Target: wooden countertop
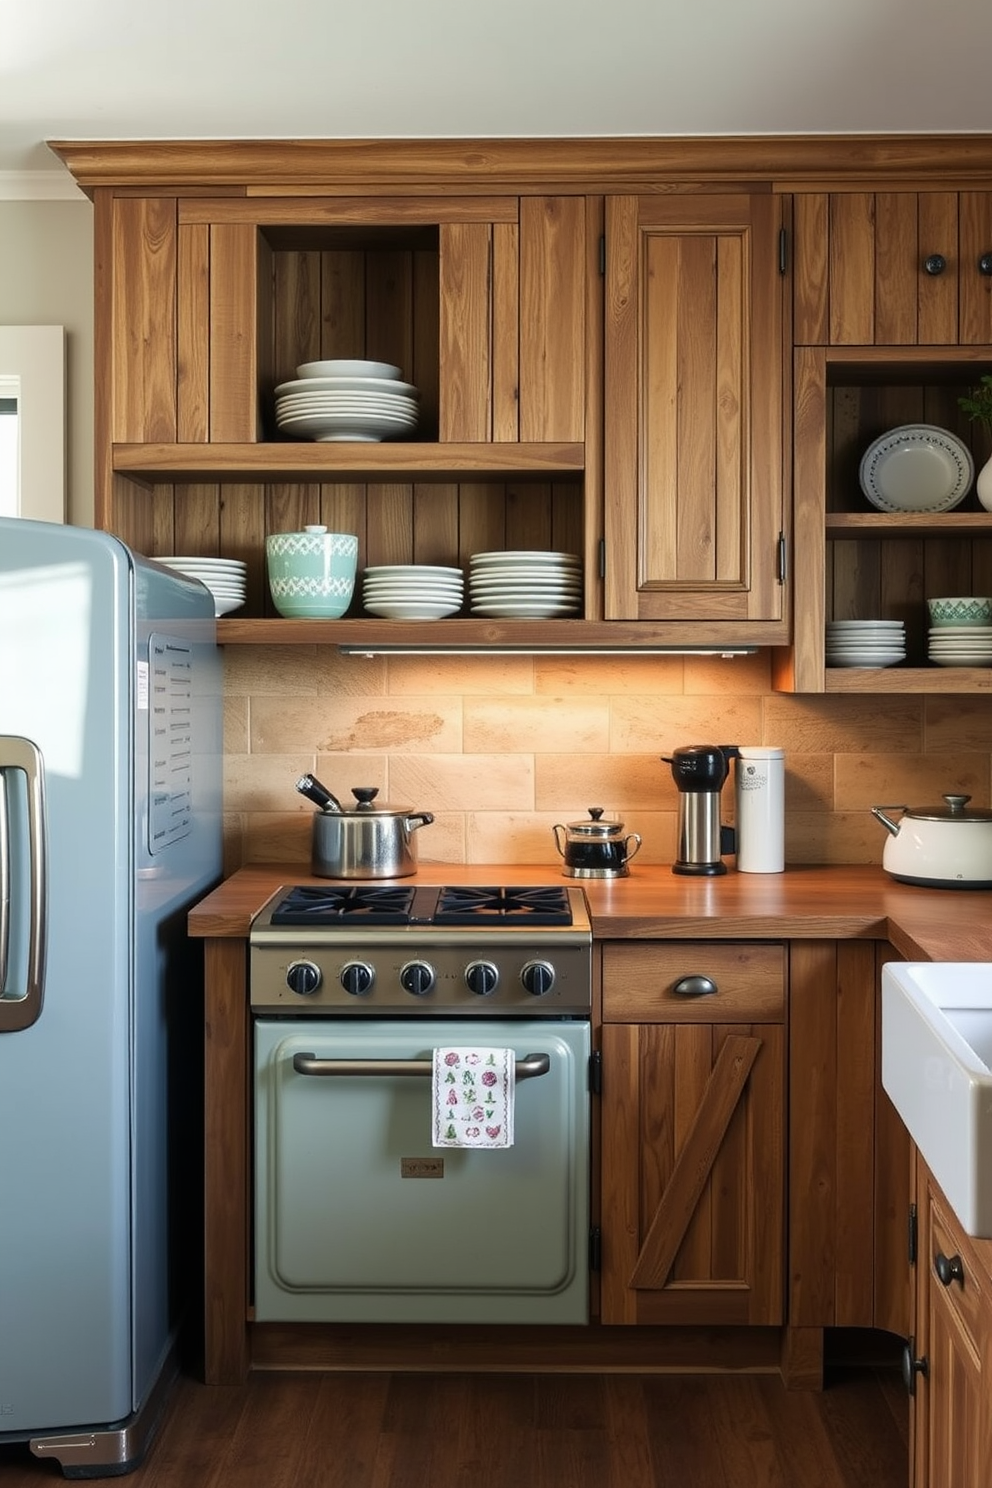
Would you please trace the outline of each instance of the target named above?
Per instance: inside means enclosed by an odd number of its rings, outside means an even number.
[[[605,880],[566,880],[555,866],[430,864],[420,864],[415,877],[391,882],[439,884],[578,884],[586,891],[595,936],[600,939],[696,938],[701,939],[777,938],[886,939],[909,960],[992,960],[992,896],[989,891],[926,889],[896,882],[878,866],[789,867],[783,874],[757,875],[731,871],[717,878],[697,879],[674,875],[667,866],[632,867],[628,878]],[[312,876],[307,866],[264,863],[239,869],[193,908],[188,917],[189,934],[197,938],[247,938],[252,919],[269,897],[284,885],[333,882]]]

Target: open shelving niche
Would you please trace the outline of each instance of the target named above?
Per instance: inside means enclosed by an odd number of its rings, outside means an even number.
[[[925,600],[942,595],[992,593],[992,515],[980,507],[973,487],[960,506],[943,514],[884,513],[874,509],[860,490],[859,468],[862,455],[873,440],[898,425],[925,423],[947,428],[970,446],[977,472],[990,454],[989,435],[960,411],[957,399],[992,366],[992,347],[847,347],[801,347],[795,353],[795,587],[794,648],[777,659],[776,684],[783,691],[844,693],[952,693],[992,691],[992,669],[945,667],[926,661],[928,618]],[[907,663],[880,669],[832,668],[825,664],[825,623],[840,618],[904,620],[907,640]]]

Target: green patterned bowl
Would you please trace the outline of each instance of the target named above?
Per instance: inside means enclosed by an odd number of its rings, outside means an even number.
[[[967,625],[972,626],[992,626],[992,598],[982,597],[946,597],[927,600],[932,627]]]
[[[337,619],[345,615],[352,598],[357,567],[358,537],[351,534],[331,533],[323,526],[307,526],[303,531],[273,534],[266,538],[266,555],[269,586],[275,608],[285,618]]]

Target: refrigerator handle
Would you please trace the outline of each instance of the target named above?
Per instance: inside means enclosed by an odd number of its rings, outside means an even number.
[[[18,1031],[30,1026],[40,1017],[43,999],[46,934],[45,909],[47,898],[45,843],[45,805],[43,761],[39,750],[30,740],[16,736],[0,736],[0,1033]],[[12,855],[10,813],[8,795],[8,771],[23,771],[26,781],[28,855],[28,929],[26,983],[24,991],[13,991],[7,986],[11,938],[11,901]]]

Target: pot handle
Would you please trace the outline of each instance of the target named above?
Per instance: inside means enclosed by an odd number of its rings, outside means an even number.
[[[555,824],[552,828],[556,846],[560,856],[564,858],[564,850],[558,834],[566,830],[563,824]]]
[[[631,833],[624,839],[625,843],[626,859],[628,862],[634,858],[642,845],[642,839],[640,835],[636,833]],[[629,846],[632,842],[634,844],[633,849]]]
[[[903,813],[908,809],[905,805],[891,805],[889,806],[874,806],[870,808],[872,815],[878,819],[892,835],[897,836],[901,822],[894,821],[884,813],[888,811],[897,811]]]
[[[424,811],[411,814],[406,819],[406,823],[409,830],[415,830],[419,827],[433,823],[434,817],[431,812]]]

